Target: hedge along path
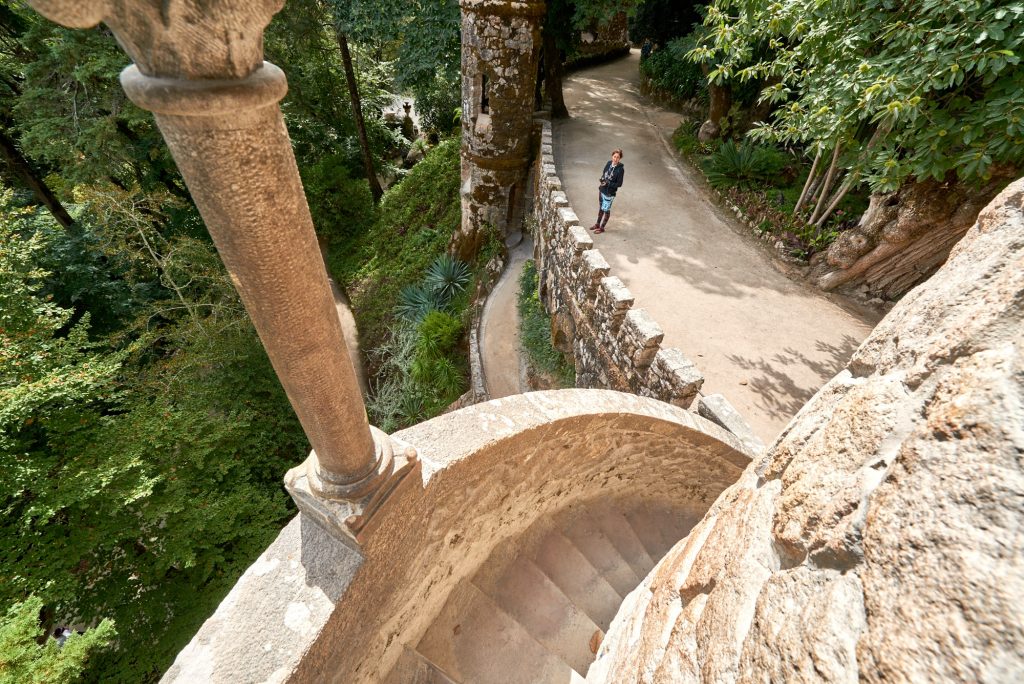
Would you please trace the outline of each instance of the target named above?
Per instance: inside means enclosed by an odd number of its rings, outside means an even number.
[[[585,227],[593,224],[597,214],[597,185],[601,171],[613,148],[624,149],[625,181],[617,196],[605,234],[594,236],[595,248],[600,249],[612,269],[635,296],[635,306],[645,308],[666,333],[661,346],[679,348],[706,376],[702,394],[722,393],[747,420],[757,435],[769,445],[800,407],[839,370],[878,320],[876,315],[840,306],[837,300],[789,279],[773,266],[771,256],[743,224],[715,203],[698,173],[680,160],[669,142],[681,116],[649,103],[639,93],[639,54],[637,50],[613,62],[575,72],[564,81],[564,94],[572,118],[554,122],[553,137],[556,165],[569,201]]]

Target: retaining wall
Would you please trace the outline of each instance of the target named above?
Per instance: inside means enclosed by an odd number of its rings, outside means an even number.
[[[634,297],[618,277],[610,274],[610,267],[571,207],[554,164],[550,122],[542,121],[540,125],[540,152],[536,158],[536,165],[533,212],[537,223],[535,250],[541,299],[552,316],[552,337],[563,352],[571,352],[575,360],[576,382],[578,387],[613,389],[655,398],[687,409],[696,397],[704,379],[693,363],[678,349],[661,347],[664,332],[645,309],[634,307]]]

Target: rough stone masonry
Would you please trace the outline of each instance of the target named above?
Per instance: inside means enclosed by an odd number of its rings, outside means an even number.
[[[545,11],[544,0],[462,0],[462,133],[461,186],[462,221],[460,229],[453,239],[453,251],[465,260],[477,252],[487,229],[492,228],[503,236],[513,232],[522,215],[525,181],[531,153],[532,117],[534,106],[534,88],[540,49],[540,23]]]

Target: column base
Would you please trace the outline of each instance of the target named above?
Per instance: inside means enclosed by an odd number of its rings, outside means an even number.
[[[314,450],[305,463],[308,467],[307,475],[310,488],[317,497],[334,501],[356,501],[374,492],[392,473],[394,466],[394,451],[390,437],[378,428],[370,425],[370,432],[374,442],[376,467],[363,478],[354,482],[341,482],[329,471],[322,468]]]
[[[410,448],[396,458],[390,437],[385,433],[371,426],[379,457],[376,469],[365,478],[354,483],[336,484],[325,478],[315,453],[311,452],[305,462],[287,472],[284,479],[285,487],[302,514],[310,517],[352,549],[359,551],[363,532],[372,516],[383,504],[388,496],[411,471],[417,462],[416,451]]]

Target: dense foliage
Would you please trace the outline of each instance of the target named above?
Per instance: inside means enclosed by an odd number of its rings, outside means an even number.
[[[309,453],[306,440],[150,115],[128,102],[116,78],[127,60],[106,28],[72,32],[46,21],[19,3],[0,3],[0,382],[0,507],[4,516],[0,546],[0,676],[19,681],[70,681],[79,669],[85,681],[153,682],[293,512],[280,477]],[[368,336],[386,331],[400,286],[418,277],[443,249],[459,221],[457,144],[444,143],[376,208],[366,182],[338,39],[339,26],[360,37],[350,43],[373,159],[383,170],[405,141],[381,116],[397,88],[428,81],[431,89],[445,73],[449,90],[458,82],[458,4],[402,4],[400,13],[374,19],[391,25],[390,34],[341,19],[378,8],[316,0],[295,0],[276,16],[265,34],[266,57],[286,70],[290,88],[282,106],[321,243],[348,267]],[[433,316],[415,363],[420,383],[445,376],[440,358],[457,358],[462,319],[439,321]],[[59,625],[98,626],[60,648],[28,646],[27,638]],[[431,35],[411,38],[419,11],[421,23],[441,22],[447,30],[443,51]],[[398,85],[394,67],[401,64],[403,83]],[[437,106],[453,114],[440,93]]]
[[[60,645],[56,639],[46,639],[43,644],[38,643],[42,636],[39,624],[39,614],[44,607],[43,600],[33,596],[10,607],[0,625],[0,684],[49,684],[53,682],[69,682],[79,678],[89,661],[108,645],[117,634],[111,622],[106,620],[83,634],[73,633]]]
[[[1024,71],[1018,68],[1024,35],[1024,5],[1014,0],[925,0],[918,2],[874,0],[859,3],[821,2],[814,0],[717,0],[708,7],[706,43],[692,53],[695,60],[715,63],[708,77],[715,83],[763,80],[770,83],[762,96],[777,105],[773,118],[759,127],[755,135],[764,140],[805,144],[813,151],[838,151],[839,166],[850,170],[849,185],[862,176],[875,191],[894,190],[909,177],[942,179],[950,172],[965,180],[986,179],[995,163],[1020,163],[1024,157]]]
[[[459,186],[460,176],[458,141],[449,139],[428,153],[424,160],[412,168],[404,180],[385,194],[375,223],[353,244],[333,254],[329,265],[332,274],[350,295],[361,336],[364,340],[381,341],[386,339],[403,288],[420,280],[431,263],[443,253],[460,222]]]
[[[641,63],[640,70],[650,85],[674,99],[682,101],[695,100],[700,103],[706,104],[708,97],[706,78],[700,66],[685,57],[697,46],[695,35],[686,35],[672,40],[662,48],[653,52]]]
[[[674,39],[688,34],[693,24],[701,22],[700,9],[704,3],[691,0],[642,0],[637,6],[629,24],[630,38],[637,44],[649,39],[655,45],[664,46]]]
[[[48,254],[67,252],[58,244],[68,238],[43,217],[5,206],[0,219],[0,289],[3,293],[0,346],[0,455],[5,475],[0,486],[4,528],[0,543],[0,601],[9,604],[33,593],[45,600],[55,621],[87,624],[110,617],[119,627],[118,649],[90,662],[89,678],[135,682],[155,676],[166,666],[237,577],[271,539],[290,512],[290,503],[278,484],[283,471],[306,453],[305,440],[225,272],[208,244],[188,237],[175,238],[162,265],[166,282],[190,283],[177,291],[150,284],[163,297],[134,303],[132,317],[106,336],[92,336],[89,312],[60,305],[49,293],[59,276],[38,266]]]

